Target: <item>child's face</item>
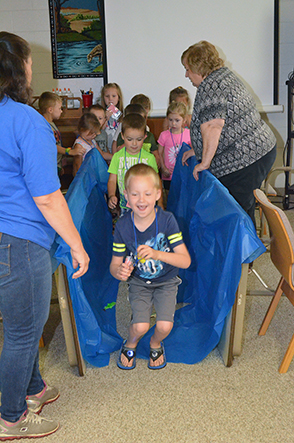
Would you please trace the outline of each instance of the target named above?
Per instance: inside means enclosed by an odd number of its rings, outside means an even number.
[[[62,103],[61,101],[57,101],[54,106],[50,108],[51,110],[51,115],[53,120],[58,120],[60,117],[62,113]]]
[[[107,108],[110,104],[112,104],[115,106],[117,106],[119,99],[119,97],[116,89],[112,87],[108,88],[107,88],[104,94],[104,101]]]
[[[80,134],[82,138],[88,142],[90,142],[97,136],[97,132],[95,132],[91,130],[85,130],[87,131],[82,131]]]
[[[124,192],[127,200],[136,217],[143,218],[147,217],[154,212],[154,209],[156,202],[160,197],[161,193],[160,189],[156,188],[154,181],[154,179],[151,175],[149,176],[134,176],[129,179],[128,188]]]
[[[181,115],[177,113],[170,113],[168,116],[168,121],[169,129],[174,133],[180,133],[182,129],[184,121],[183,117],[179,116]]]
[[[105,111],[101,109],[100,110],[94,109],[93,108],[90,112],[95,115],[99,122],[100,122],[101,128],[105,122],[106,118],[105,113]]]
[[[124,134],[122,134],[122,138],[123,138],[126,149],[127,152],[132,155],[135,155],[140,152],[146,137],[144,130],[135,129],[131,128],[127,128],[129,129],[126,129]]]

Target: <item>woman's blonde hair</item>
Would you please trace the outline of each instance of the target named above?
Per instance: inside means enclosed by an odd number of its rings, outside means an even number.
[[[179,114],[184,120],[187,114],[187,109],[186,105],[182,102],[178,102],[174,101],[172,102],[171,102],[167,109],[166,117],[167,115],[167,118],[169,114],[174,113]]]
[[[196,74],[200,75],[204,78],[208,76],[212,72],[224,66],[224,62],[219,56],[219,54],[215,46],[208,42],[204,40],[191,46],[182,53],[181,60],[182,64],[186,63],[192,72]]]

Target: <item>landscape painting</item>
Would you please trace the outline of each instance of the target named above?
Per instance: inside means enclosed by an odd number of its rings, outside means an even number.
[[[67,78],[98,77],[103,77],[106,84],[106,75],[107,71],[106,62],[105,29],[104,18],[104,0],[49,0],[52,51],[53,71],[53,77],[58,79]]]

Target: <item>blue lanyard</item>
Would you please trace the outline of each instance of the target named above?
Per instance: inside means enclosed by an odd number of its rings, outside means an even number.
[[[137,255],[137,251],[138,245],[137,238],[136,229],[134,221],[134,212],[132,212],[131,217],[133,225],[134,234],[135,240],[135,248],[136,252],[135,257],[134,255],[136,265],[138,265],[139,260]],[[156,241],[158,234],[158,225],[157,214],[157,210],[155,207],[155,217],[156,229],[156,233],[153,244],[151,247],[154,249],[156,242]]]
[[[124,148],[125,150],[124,154],[125,162],[125,167],[128,172],[127,158],[126,155],[126,148]],[[138,163],[140,163],[141,157],[142,147],[139,154]]]
[[[79,135],[76,137],[79,138],[80,137],[83,141],[84,139],[85,144],[86,142],[90,147],[94,147],[96,145],[93,144],[93,140],[90,142],[92,143],[90,143],[81,136]]]
[[[182,129],[181,133],[180,143],[177,148],[177,145],[175,143],[172,132],[170,129],[170,133],[173,145],[175,148],[175,157],[177,157],[177,155],[180,150],[182,146],[183,135],[183,131]]]

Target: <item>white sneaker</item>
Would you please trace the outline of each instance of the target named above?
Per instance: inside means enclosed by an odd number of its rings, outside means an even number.
[[[43,406],[54,401],[58,398],[60,394],[57,388],[48,386],[44,381],[45,385],[43,390],[40,394],[36,395],[31,395],[26,397],[27,406],[30,411],[37,414],[38,413],[42,410]]]
[[[24,438],[32,438],[43,437],[51,434],[55,432],[59,427],[59,423],[55,421],[43,418],[35,414],[28,410],[20,417],[20,418],[17,422],[10,424],[0,417],[0,441]]]

